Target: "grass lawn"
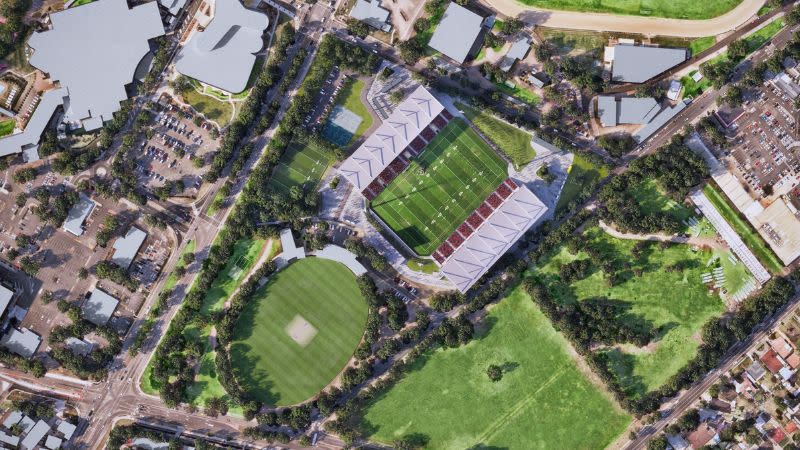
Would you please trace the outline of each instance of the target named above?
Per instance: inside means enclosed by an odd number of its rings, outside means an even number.
[[[601,51],[607,43],[607,38],[604,34],[597,32],[573,30],[565,30],[546,28],[540,28],[540,32],[543,38],[557,47],[559,54],[564,55],[574,53],[585,53],[589,52],[593,53]]]
[[[350,78],[340,91],[337,104],[340,105],[358,115],[362,120],[357,130],[353,135],[353,139],[360,137],[365,131],[371,127],[373,123],[373,119],[363,102],[361,100],[361,94],[365,87],[365,83],[362,79]]]
[[[12,119],[13,120],[8,120],[0,121],[0,137],[6,136],[12,134],[14,130],[16,122]]]
[[[345,366],[359,343],[366,323],[368,307],[359,291],[354,274],[344,265],[334,261],[317,258],[306,258],[295,262],[275,275],[246,306],[235,327],[230,351],[234,370],[243,386],[254,396],[267,404],[283,406],[299,403],[315,395],[331,382]],[[315,332],[308,342],[301,343],[288,335],[293,324],[298,321],[310,325]]]
[[[233,109],[228,101],[224,101],[208,95],[202,94],[194,89],[189,89],[185,92],[180,94],[183,100],[208,119],[217,122],[222,127],[227,126],[232,119]]]
[[[94,0],[77,0],[70,6],[73,7],[79,6],[90,3]]]
[[[686,206],[671,199],[662,193],[654,180],[648,180],[632,190],[634,195],[643,213],[648,214],[656,212],[665,212],[680,221],[686,220],[694,215],[692,211]]]
[[[598,181],[604,178],[608,175],[608,169],[604,166],[599,167],[579,153],[575,153],[573,162],[569,169],[568,177],[558,200],[556,208],[557,212],[569,207],[570,203],[577,198],[584,186],[593,181]]]
[[[760,16],[767,14],[772,11],[775,7],[770,5],[764,5],[757,11],[757,15]]]
[[[220,208],[221,203],[225,197],[221,191],[217,191],[210,205],[206,212],[206,216],[210,217],[214,217],[219,211],[219,206]]]
[[[436,272],[440,269],[434,261],[425,259],[408,259],[406,262],[407,267],[415,271],[424,273],[428,274]]]
[[[518,287],[497,305],[491,308],[483,326],[478,328],[475,339],[461,348],[438,350],[429,356],[418,359],[402,380],[368,407],[365,412],[364,425],[372,440],[390,444],[396,439],[412,434],[423,435],[429,439],[426,449],[603,449],[624,431],[631,419],[592,384],[578,368],[562,335],[555,330],[522,289]],[[498,382],[491,382],[485,373],[489,364],[507,365],[504,377]]]
[[[295,186],[305,189],[313,189],[318,185],[327,168],[333,163],[334,157],[328,150],[310,141],[302,143],[293,140],[284,152],[270,179],[270,185],[276,190],[286,193]]]
[[[455,119],[444,128],[403,173],[393,180],[373,202],[370,207],[419,255],[430,255],[500,184],[507,176],[507,165],[463,120]]]
[[[478,110],[470,106],[460,103],[456,103],[456,107],[463,112],[466,117],[489,139],[511,159],[517,170],[532,160],[536,154],[531,145],[532,136],[528,133],[501,120],[484,110]]]
[[[512,88],[504,83],[495,83],[495,87],[502,92],[508,94],[516,99],[528,104],[532,106],[536,106],[540,103],[540,99],[537,95],[530,91],[524,88],[517,86]]]
[[[520,0],[523,4],[539,8],[558,10],[565,10],[587,12],[600,12],[617,14],[649,16],[657,17],[687,19],[707,19],[719,16],[729,11],[739,4],[739,0],[711,0],[707,2],[699,2],[687,0],[666,1],[662,0],[621,0],[610,2],[589,2],[581,0]]]
[[[738,234],[747,246],[765,267],[772,273],[778,273],[783,269],[783,264],[749,222],[736,211],[735,207],[730,204],[725,196],[716,187],[711,184],[707,184],[702,190],[717,210]]]
[[[689,44],[689,48],[693,57],[699,54],[705,50],[713,46],[716,42],[716,37],[712,36],[693,39]]]
[[[752,53],[763,45],[782,29],[784,25],[784,21],[781,17],[781,19],[774,20],[767,25],[745,38],[745,42],[747,43],[748,53]]]
[[[628,303],[631,319],[649,321],[651,327],[658,330],[658,337],[645,348],[621,345],[601,350],[625,390],[635,397],[657,388],[693,358],[699,345],[698,332],[707,321],[720,315],[724,310],[724,304],[716,294],[709,294],[707,287],[701,282],[701,273],[711,272],[707,264],[714,254],[711,250],[692,251],[688,245],[675,245],[663,250],[655,242],[648,245],[639,261],[631,257],[631,250],[637,241],[613,238],[595,226],[585,232],[586,239],[602,254],[601,261],[612,261],[620,271],[628,261],[636,268],[643,269],[642,277],[637,277],[628,269],[628,276],[612,287],[607,287],[602,270],[594,269],[588,277],[569,284],[562,283],[559,273],[560,266],[573,260],[589,258],[588,254],[580,252],[575,257],[564,247],[551,256],[544,259],[535,272],[549,287],[554,298],[565,303],[601,296]],[[683,271],[667,272],[665,267],[682,261],[690,266]]]
[[[182,257],[186,254],[194,252],[196,245],[195,241],[190,240],[184,248],[175,267],[175,269],[182,267],[186,267]],[[174,288],[177,282],[177,277],[174,269],[170,274],[166,280],[164,285],[162,291],[170,290]]]
[[[699,82],[695,82],[691,77],[697,72],[696,70],[689,73],[688,75],[681,78],[681,82],[683,86],[684,92],[683,94],[684,98],[691,97],[695,97],[699,95],[710,87],[711,85],[710,81],[707,78],[703,77]]]

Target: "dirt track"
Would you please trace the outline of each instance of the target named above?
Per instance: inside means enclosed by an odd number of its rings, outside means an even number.
[[[526,23],[556,28],[583,30],[637,33],[652,36],[702,37],[707,36],[715,36],[733,30],[755,17],[764,0],[745,0],[732,10],[715,18],[703,20],[689,20],[596,13],[585,13],[570,11],[558,11],[546,10],[530,7],[513,0],[482,0],[482,2],[504,16],[517,16]]]

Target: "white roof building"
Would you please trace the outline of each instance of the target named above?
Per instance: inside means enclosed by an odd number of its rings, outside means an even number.
[[[459,63],[463,63],[473,49],[480,34],[483,18],[477,14],[451,1],[427,45]]]
[[[62,441],[63,440],[55,436],[49,435],[51,436],[47,436],[47,438],[45,442],[45,447],[46,447],[51,450],[55,450],[61,447]]]
[[[14,447],[18,446],[20,438],[17,436],[13,436],[6,433],[2,431],[0,431],[0,442],[10,445]]]
[[[26,328],[19,330],[15,328],[11,328],[9,332],[4,335],[0,340],[0,345],[10,351],[26,358],[31,358],[38,348],[41,342],[41,337],[34,332]]]
[[[24,130],[18,133],[0,139],[0,157],[18,153],[30,148],[36,147],[41,137],[57,108],[65,102],[64,97],[68,95],[66,89],[62,88],[45,92],[42,96],[38,104]]]
[[[42,420],[39,420],[33,428],[25,437],[20,444],[20,448],[23,450],[33,450],[50,430],[50,428],[48,424]]]
[[[391,28],[391,25],[387,23],[390,13],[391,12],[381,6],[380,0],[356,0],[356,1],[348,16],[364,22],[374,28],[383,30],[388,32]]]
[[[259,52],[264,46],[262,36],[269,23],[268,17],[263,13],[248,9],[238,0],[216,0],[212,2],[214,11],[210,24],[201,32],[197,30],[176,56],[176,70],[185,75],[228,92],[237,93],[245,89],[256,59],[255,53]]]
[[[612,62],[612,82],[642,83],[685,61],[687,57],[687,50],[683,48],[670,48],[646,46],[640,46],[625,44],[617,44],[609,55],[607,46],[605,59]]]
[[[95,202],[81,192],[79,195],[79,200],[69,211],[63,226],[64,230],[69,232],[76,236],[80,236],[84,233],[83,223],[93,210],[95,206]]]
[[[399,156],[444,109],[443,105],[428,91],[424,87],[420,86],[408,96],[380,126],[353,153],[339,168],[341,174],[360,191],[367,188],[395,158]]]
[[[48,74],[50,79],[58,82],[69,93],[64,103],[65,113],[64,120],[74,126],[92,130],[101,127],[104,121],[112,120],[112,114],[120,109],[120,102],[128,98],[124,87],[132,82],[134,73],[141,60],[150,50],[148,41],[165,33],[163,28],[157,4],[152,2],[128,9],[127,2],[116,0],[97,0],[78,8],[71,8],[51,14],[52,30],[32,34],[28,44],[33,50],[30,60],[30,64]]]
[[[0,317],[4,313],[14,296],[14,291],[0,284]]]
[[[3,422],[3,427],[7,428],[11,428],[15,424],[19,423],[23,416],[22,412],[17,410],[13,410]]]
[[[63,434],[65,440],[70,440],[76,429],[76,425],[70,423],[65,420],[62,420],[57,427],[57,431]]]
[[[97,288],[93,289],[89,298],[83,304],[82,309],[84,318],[89,321],[99,326],[105,325],[113,314],[119,302],[116,298]]]
[[[119,266],[127,270],[135,257],[146,238],[147,234],[142,230],[132,225],[125,236],[117,239],[112,247],[116,250],[112,256],[112,261]]]
[[[440,272],[462,292],[465,292],[545,214],[547,207],[526,186],[517,184],[508,178],[487,199],[434,253],[433,258],[441,267]]]
[[[510,70],[515,62],[518,60],[524,59],[528,52],[531,45],[529,40],[526,36],[517,40],[511,47],[502,60],[499,67],[502,71],[506,72]]]

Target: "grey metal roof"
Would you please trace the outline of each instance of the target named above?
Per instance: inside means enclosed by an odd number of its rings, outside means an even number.
[[[509,71],[517,59],[523,59],[530,49],[530,42],[526,36],[517,40],[511,47],[502,60],[499,67],[503,71]]]
[[[42,96],[27,125],[22,132],[0,139],[0,157],[22,152],[27,147],[36,145],[39,141],[42,134],[57,108],[64,103],[64,98],[67,94],[67,90],[62,88],[45,92]]]
[[[483,18],[477,14],[451,1],[439,24],[433,34],[428,45],[450,58],[461,63],[465,61],[481,30]]]
[[[83,226],[84,222],[94,208],[95,204],[91,199],[82,193],[79,196],[79,201],[70,210],[63,226],[64,230],[69,232],[76,236],[80,236],[84,233]]]
[[[19,443],[19,437],[10,435],[2,431],[0,431],[0,442],[16,447]]]
[[[159,3],[167,9],[172,16],[177,16],[181,10],[186,4],[188,0],[159,0]]]
[[[39,443],[50,430],[50,428],[48,424],[42,420],[39,420],[35,425],[31,431],[25,437],[20,444],[20,448],[23,450],[31,450],[39,444]]]
[[[87,355],[92,352],[93,347],[93,343],[80,339],[71,336],[65,339],[65,346],[71,350],[74,354],[79,355]]]
[[[34,332],[28,329],[24,328],[20,330],[13,328],[0,339],[0,345],[1,345],[10,351],[26,358],[30,358],[36,351],[41,342],[41,338]]]
[[[97,288],[93,289],[89,298],[84,303],[82,307],[83,315],[85,319],[97,325],[105,325],[113,314],[119,302],[116,298]]]
[[[117,0],[97,0],[77,8],[72,8],[51,14],[52,30],[32,34],[28,44],[35,50],[30,58],[30,64],[48,74],[50,79],[57,81],[69,92],[69,102],[65,109],[65,120],[74,124],[81,124],[88,130],[101,126],[103,121],[112,120],[112,114],[120,109],[120,102],[128,98],[124,86],[132,82],[135,69],[144,55],[149,52],[149,40],[164,34],[157,3],[151,2],[129,9],[126,2]]]
[[[71,438],[77,427],[70,423],[65,420],[62,420],[57,427],[57,431],[62,433],[67,441]]]
[[[14,295],[14,291],[13,291],[2,285],[0,285],[0,316],[5,311],[12,299]]]
[[[561,153],[563,150],[541,139],[536,136],[532,136],[531,145],[534,150],[538,153]]]
[[[51,436],[47,436],[47,438],[45,442],[45,447],[52,450],[55,450],[61,447],[62,441],[61,439],[55,436],[49,435]]]
[[[364,0],[357,0],[349,14],[351,17],[364,22],[377,29],[381,29],[387,21],[389,17],[390,11],[381,7],[380,0],[374,0],[370,1]]]
[[[618,125],[617,118],[617,102],[614,96],[599,96],[597,107],[599,119],[603,127],[610,127]]]
[[[116,250],[115,251],[112,257],[112,261],[124,269],[128,268],[132,262],[142,244],[148,235],[142,230],[134,226],[132,226],[128,231],[125,236],[117,239],[112,247]]]
[[[291,229],[285,228],[280,233],[280,238],[282,250],[281,257],[287,262],[296,259],[302,259],[306,256],[304,247],[296,245]]]
[[[686,60],[687,52],[685,48],[671,48],[639,46],[624,44],[619,44],[614,47],[614,59],[612,65],[612,81],[619,82],[641,83],[653,77]]]
[[[255,54],[263,48],[262,34],[269,24],[269,18],[263,13],[245,8],[238,0],[216,0],[214,8],[214,16],[207,28],[203,32],[196,31],[180,51],[176,58],[176,70],[182,74],[231,93],[238,93],[245,89],[256,59]]]
[[[620,124],[645,124],[651,121],[660,110],[660,104],[653,98],[647,98],[625,97],[620,100],[619,104],[617,122]]]
[[[675,105],[664,109],[653,118],[652,121],[638,130],[633,134],[633,138],[638,144],[646,140],[663,126],[676,115],[685,108],[686,104],[684,102],[680,102]]]
[[[3,422],[3,426],[6,428],[10,428],[21,420],[23,416],[23,413],[17,410],[13,410]]]

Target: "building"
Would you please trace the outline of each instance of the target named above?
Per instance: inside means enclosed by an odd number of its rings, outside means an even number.
[[[81,236],[84,231],[83,224],[95,207],[95,203],[88,197],[81,193],[79,195],[79,200],[70,210],[64,223],[63,228],[64,230],[69,232],[76,236]]]
[[[526,187],[508,178],[437,248],[432,257],[440,267],[440,272],[462,292],[466,292],[504,254],[545,214],[547,207]]]
[[[120,109],[120,102],[128,98],[125,87],[133,81],[133,75],[142,58],[150,51],[149,40],[163,35],[164,31],[157,4],[152,2],[128,9],[127,3],[116,0],[97,0],[78,8],[70,8],[50,15],[52,29],[32,35],[28,43],[33,51],[29,62],[65,88],[68,94],[64,99],[64,121],[74,128],[82,127],[88,131],[98,129]]]
[[[395,161],[402,157],[407,160],[421,151],[426,146],[426,140],[420,135],[430,130],[430,125],[442,114],[446,113],[442,104],[428,91],[424,87],[420,86],[398,105],[392,113],[353,153],[339,168],[339,172],[360,192],[372,201],[386,185],[377,179]]]
[[[606,47],[604,60],[612,66],[611,82],[642,83],[685,61],[687,57],[687,50],[683,48],[669,48],[633,45],[620,43],[612,47]]]
[[[63,440],[55,436],[49,435],[46,440],[45,443],[45,447],[51,450],[55,450],[60,448]]]
[[[48,424],[42,420],[39,420],[25,437],[20,444],[20,450],[33,450],[40,442],[50,430],[50,428]]]
[[[255,53],[259,52],[264,46],[262,36],[269,23],[268,17],[261,12],[248,9],[238,0],[217,0],[212,3],[213,12],[209,23],[203,31],[195,31],[176,57],[175,69],[180,73],[227,92],[238,93],[245,90],[253,67],[256,61]]]
[[[119,266],[127,270],[141,247],[147,236],[145,232],[135,226],[131,226],[125,236],[117,239],[112,247],[116,250],[112,256],[112,261]]]
[[[41,342],[41,337],[32,331],[26,328],[19,329],[11,328],[0,340],[0,345],[13,353],[17,354],[26,358],[31,358],[38,349]]]
[[[178,16],[186,5],[188,0],[158,0],[159,4],[172,16]]]
[[[618,100],[612,96],[599,96],[598,99],[597,115],[600,122],[603,127],[609,127],[621,125],[645,125],[650,123],[662,110],[661,105],[653,98],[624,97]]]
[[[99,326],[106,325],[113,314],[119,302],[116,298],[95,287],[92,291],[89,298],[85,301],[82,307],[83,317],[87,320]]]
[[[507,72],[511,69],[516,61],[524,59],[531,47],[529,39],[527,37],[523,37],[514,42],[509,50],[500,63],[499,67],[502,71]]]
[[[460,64],[478,51],[482,43],[478,38],[481,37],[483,18],[477,14],[452,1],[447,8],[439,24],[433,34],[428,45],[444,55]]]
[[[673,101],[677,101],[680,95],[682,89],[682,85],[680,81],[676,80],[671,80],[669,88],[666,95],[668,99]]]
[[[64,104],[65,98],[68,94],[66,89],[62,88],[45,92],[42,96],[37,106],[23,131],[0,139],[0,157],[6,156],[23,152],[30,152],[31,149],[36,152],[40,138],[59,107]],[[36,157],[38,160],[38,152]]]
[[[376,29],[386,32],[390,32],[392,27],[389,22],[390,11],[381,6],[380,0],[356,0],[355,4],[348,15],[353,18],[361,21]]]
[[[62,434],[65,440],[69,441],[76,430],[77,426],[63,420],[58,424],[56,431]]]
[[[13,301],[16,295],[16,290],[7,285],[0,284],[0,317],[2,317]]]
[[[293,260],[298,259],[304,259],[306,255],[304,247],[296,245],[291,229],[287,228],[280,231],[280,237],[282,252],[276,260],[277,267],[281,267],[286,265]]]
[[[678,102],[677,104],[663,109],[644,126],[635,132],[632,136],[635,142],[639,144],[645,141],[663,127],[686,107],[686,103],[682,102]]]

